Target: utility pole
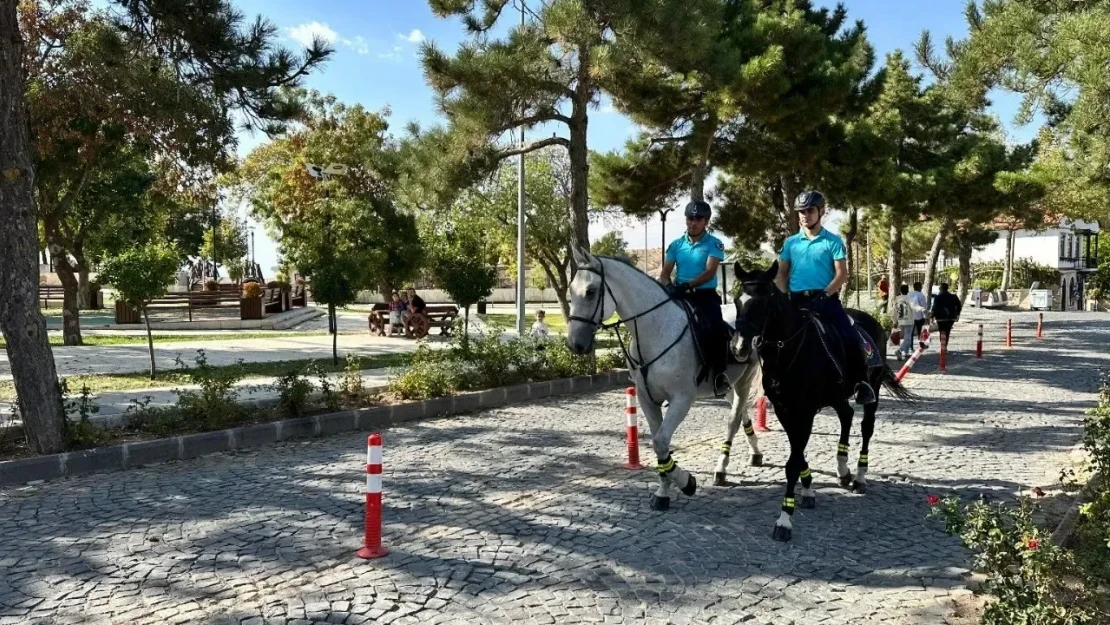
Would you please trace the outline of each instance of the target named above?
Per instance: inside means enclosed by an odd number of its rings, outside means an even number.
[[[519,337],[524,338],[526,325],[525,310],[526,289],[525,270],[525,233],[526,223],[525,200],[525,158],[523,152],[518,155],[518,205],[517,220],[518,224],[517,243],[517,331]],[[524,0],[521,0],[520,9],[520,23],[523,28],[525,24],[525,7]],[[520,131],[520,146],[522,150],[525,143],[525,132],[522,124]]]

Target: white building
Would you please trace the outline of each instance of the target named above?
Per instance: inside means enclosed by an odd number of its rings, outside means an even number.
[[[1082,310],[1083,304],[1086,277],[1097,269],[1099,223],[1061,218],[1042,231],[1026,230],[1016,230],[1014,234],[1012,260],[1027,258],[1038,264],[1057,268],[1061,275],[1060,281],[1061,297],[1055,303],[1055,307],[1062,310]],[[973,252],[972,263],[1005,260],[1009,230],[999,230],[997,239],[982,249]],[[1013,285],[1017,288],[1027,288],[1031,285]],[[1052,285],[1042,285],[1046,288]]]

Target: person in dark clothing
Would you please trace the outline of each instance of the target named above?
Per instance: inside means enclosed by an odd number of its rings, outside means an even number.
[[[408,303],[410,312],[415,313],[423,313],[426,308],[426,303],[421,297],[417,295],[415,289],[411,288],[408,291]]]
[[[962,304],[957,296],[951,293],[947,283],[941,283],[938,295],[934,297],[931,315],[936,321],[942,344],[946,346],[954,323],[959,319],[962,309]]]

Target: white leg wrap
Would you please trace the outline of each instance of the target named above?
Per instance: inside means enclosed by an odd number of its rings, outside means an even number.
[[[807,488],[803,486],[800,490],[800,497],[815,497],[815,489],[811,487]]]
[[[788,529],[792,529],[792,523],[791,516],[784,511],[780,512],[780,516],[776,522],[776,526],[783,527]]]
[[[727,473],[727,469],[729,464],[729,456],[724,454],[719,455],[719,459],[716,470],[717,473]]]
[[[848,465],[848,460],[846,456],[837,456],[837,470],[838,476],[843,476],[850,475],[850,471]]]
[[[867,466],[861,466],[857,468],[856,481],[861,482],[865,482],[866,480]]]

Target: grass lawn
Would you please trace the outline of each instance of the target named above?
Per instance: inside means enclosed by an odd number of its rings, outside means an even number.
[[[190,384],[190,380],[186,372],[179,370],[158,371],[155,381],[151,380],[148,373],[139,373],[96,375],[77,375],[66,377],[71,394],[77,394],[83,386],[88,386],[91,393],[101,393],[163,387]],[[324,372],[339,372],[345,369],[345,360],[341,359],[338,365],[333,365],[331,359],[309,359],[248,363],[215,368],[222,369],[239,366],[245,378],[281,376],[294,369],[303,369],[314,362]],[[411,353],[362,356],[362,369],[375,369],[404,366],[411,362]],[[15,400],[15,390],[12,381],[0,381],[0,400]]]
[[[275,338],[299,336],[322,336],[327,335],[327,331],[285,332],[274,332],[199,334],[186,334],[154,335],[155,344],[170,342],[211,341]],[[145,334],[139,335],[91,335],[87,334],[83,336],[84,345],[91,346],[136,345],[146,345],[147,341]],[[63,346],[63,340],[61,334],[51,334],[49,338],[51,346]],[[0,336],[0,347],[6,347],[4,339]]]
[[[488,323],[495,323],[510,329],[515,329],[516,325],[516,314],[512,313],[491,313],[480,316]],[[567,330],[566,322],[561,313],[556,313],[548,311],[546,314],[546,322],[553,333],[561,334],[565,334]],[[529,312],[526,317],[526,328],[530,328],[535,320],[535,316],[534,312]]]

